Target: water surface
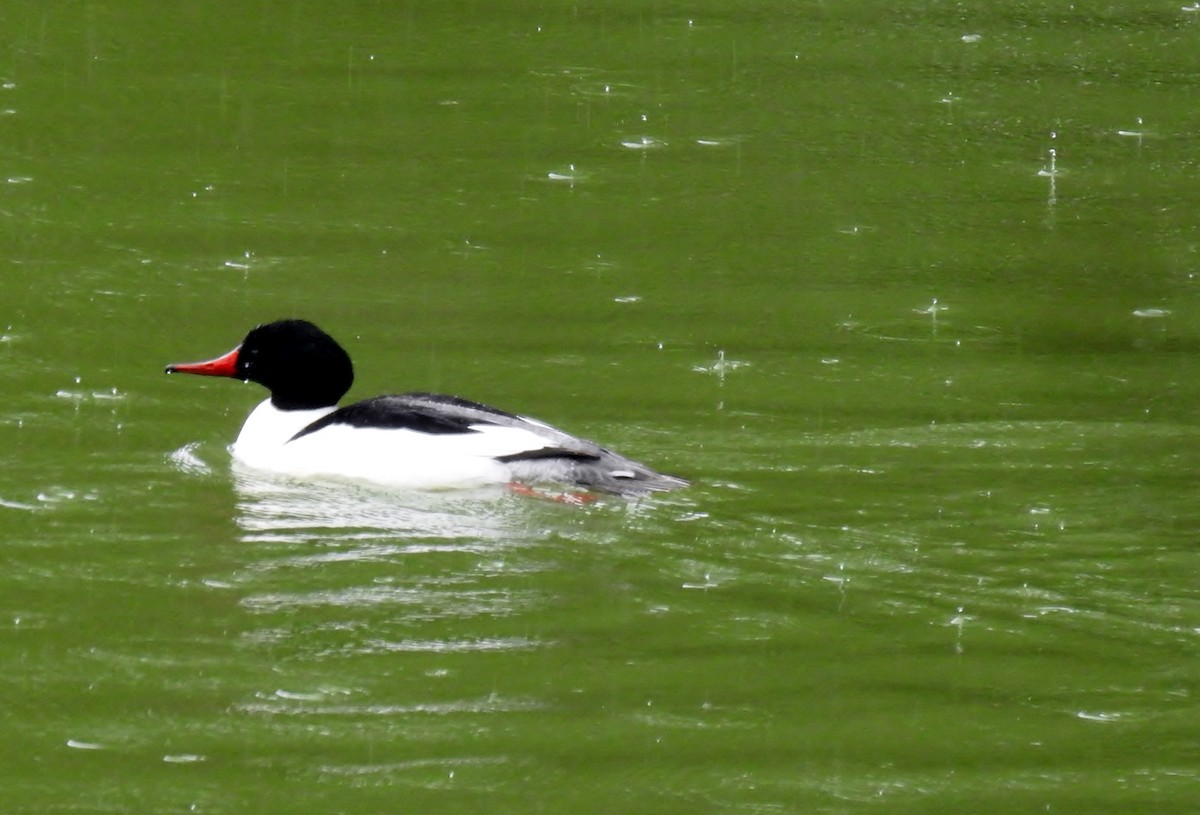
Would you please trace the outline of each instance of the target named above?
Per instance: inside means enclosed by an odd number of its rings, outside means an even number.
[[[0,357],[8,398],[0,426],[9,453],[0,483],[4,689],[3,791],[8,812],[858,812],[990,811],[1191,812],[1199,790],[1195,700],[1200,601],[1195,585],[1197,273],[1195,10],[1176,5],[725,3],[310,6],[193,4],[186,9],[98,2],[57,8],[23,3],[0,13],[0,243],[4,265]],[[257,321],[304,315],[343,340],[357,363],[356,397],[409,389],[452,392],[536,416],[696,481],[691,490],[646,501],[570,507],[490,491],[400,495],[357,485],[279,483],[233,468],[226,447],[262,391],[232,382],[163,377],[163,363],[225,352]]]

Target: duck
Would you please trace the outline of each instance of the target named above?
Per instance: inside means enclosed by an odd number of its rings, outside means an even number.
[[[664,473],[543,422],[456,396],[424,392],[383,395],[340,406],[354,380],[353,363],[343,347],[313,322],[292,318],[257,325],[230,352],[206,361],[168,364],[165,372],[229,378],[261,384],[270,395],[250,413],[230,449],[234,461],[256,470],[303,479],[328,478],[364,481],[397,488],[440,489],[506,485],[522,493],[546,484],[600,494],[635,497],[687,487],[688,480]]]

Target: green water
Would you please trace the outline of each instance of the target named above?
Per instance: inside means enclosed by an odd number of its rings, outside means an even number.
[[[1200,13],[1178,3],[698,3],[10,4],[0,11],[0,369],[4,381],[0,619],[0,791],[5,812],[546,812],[1192,812],[1200,792],[1197,549],[1198,162]],[[490,493],[399,495],[348,486],[275,484],[233,469],[225,448],[262,391],[236,383],[162,376],[163,363],[225,352],[257,321],[304,315],[343,340],[357,362],[356,397],[401,390],[443,390],[531,414],[696,481],[690,490],[651,501],[567,507]]]

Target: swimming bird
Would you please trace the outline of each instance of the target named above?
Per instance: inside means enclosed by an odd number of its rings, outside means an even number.
[[[430,489],[505,484],[526,492],[532,484],[547,483],[624,496],[636,496],[688,486],[687,480],[663,473],[539,421],[455,396],[421,392],[380,396],[338,407],[354,380],[351,357],[331,336],[306,319],[286,319],[255,326],[233,350],[208,361],[167,365],[166,372],[225,377],[259,383],[271,394],[251,412],[230,450],[235,459],[252,468],[296,477],[332,477],[367,481],[397,487]]]

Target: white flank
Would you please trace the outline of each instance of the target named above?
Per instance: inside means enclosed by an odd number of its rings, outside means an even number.
[[[297,432],[333,410],[280,411],[267,399],[250,414],[231,451],[239,462],[256,469],[299,477],[330,476],[414,488],[457,487],[501,483],[511,480],[509,468],[494,458],[546,447],[547,440],[526,429],[482,424],[474,426],[476,432],[431,434],[403,428],[359,428],[340,424],[330,425],[292,441]]]

